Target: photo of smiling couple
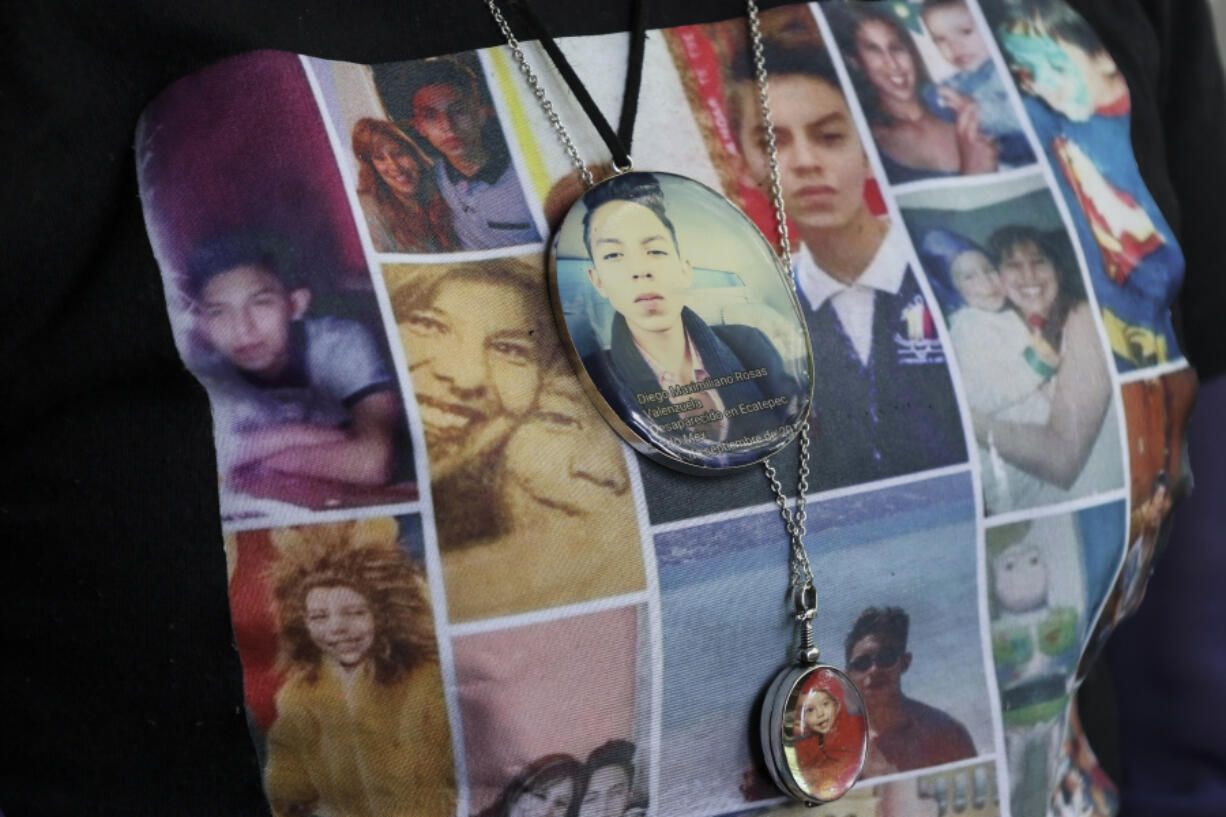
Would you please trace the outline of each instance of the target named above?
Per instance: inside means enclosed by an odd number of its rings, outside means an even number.
[[[716,192],[677,175],[634,172],[618,175],[589,190],[560,227],[554,266],[565,325],[586,375],[610,408],[632,431],[687,464],[708,467],[752,463],[788,441],[809,400],[811,372],[805,332],[791,288],[762,235]]]
[[[384,272],[425,439],[434,512],[450,621],[468,621],[517,614],[641,590],[645,585],[638,527],[623,448],[587,398],[560,349],[549,308],[540,254],[525,257],[425,265],[386,265]]]

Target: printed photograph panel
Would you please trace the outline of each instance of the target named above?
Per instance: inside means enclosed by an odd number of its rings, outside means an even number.
[[[1123,500],[1078,511],[990,528],[985,535],[988,562],[989,608],[992,625],[992,648],[1001,703],[1011,784],[1010,800],[1013,813],[1042,812],[1051,796],[1068,718],[1075,669],[1088,640],[1090,625],[1105,599],[1123,555],[1125,516]]]
[[[266,793],[276,815],[327,813],[364,814],[398,813],[404,801],[418,804],[420,814],[449,815],[454,808],[456,795],[450,735],[433,620],[424,570],[421,518],[414,516],[231,533],[226,539],[231,608],[244,677],[244,692],[253,736],[262,761]]]
[[[457,638],[453,642],[465,739],[471,814],[479,815],[547,814],[598,817],[605,815],[640,815],[646,810],[650,752],[649,748],[651,664],[646,608],[632,606]]]
[[[623,444],[596,411],[562,353],[545,291],[542,258],[534,254],[520,258],[436,265],[388,265],[384,272],[426,440],[433,504],[450,620],[462,621],[506,615],[642,590],[645,586],[641,542]]]
[[[343,147],[341,163],[348,184],[355,193],[373,249],[381,253],[438,253],[539,243],[543,239],[528,204],[475,51],[456,55],[372,66],[313,59],[309,61],[320,86],[324,109]]]
[[[1169,310],[1184,276],[1184,259],[1173,232],[1141,176],[1132,147],[1131,97],[1126,80],[1097,34],[1081,16],[1066,3],[1043,0],[989,0],[982,5],[1022,97],[1025,112],[1054,171],[1057,184],[1070,213],[1089,268],[1090,280],[1102,313],[1117,370],[1124,372],[1182,359]]]
[[[1007,94],[1004,77],[987,48],[989,34],[981,30],[965,1],[827,4],[822,7],[840,49],[891,184],[989,173],[1034,164],[1035,157]]]
[[[405,418],[371,279],[328,139],[301,63],[294,55],[261,51],[210,68],[172,85],[144,114],[137,137],[140,181],[150,236],[161,267],[171,322],[182,359],[207,389],[213,409],[223,523],[254,520],[307,521],[311,511],[409,502],[418,496]]]
[[[821,600],[814,634],[824,662],[843,668],[858,686],[872,724],[875,710],[906,727],[872,736],[864,779],[971,758],[992,750],[993,739],[979,623],[973,494],[969,475],[961,474],[809,504],[810,541],[823,543],[812,552]],[[721,813],[779,795],[763,767],[757,744],[759,706],[768,683],[794,654],[794,623],[786,597],[786,544],[777,512],[773,510],[656,535],[665,659],[660,804],[663,813]],[[907,576],[882,566],[907,563]]]
[[[789,220],[799,301],[813,348],[816,375],[811,425],[810,488],[818,491],[942,467],[966,460],[966,448],[946,358],[931,310],[908,263],[911,251],[903,228],[889,221],[843,89],[808,8],[797,7],[764,14],[766,60],[772,66],[771,109],[779,146],[780,180]],[[724,189],[774,240],[773,214],[760,193],[768,184],[768,162],[742,22],[678,28],[666,33],[696,117],[704,127],[704,145],[720,171]],[[770,501],[770,494],[757,475],[749,473],[720,478],[697,491],[681,479],[645,463],[644,484],[653,523]],[[777,458],[785,484],[795,484],[795,457],[787,452]]]
[[[913,238],[930,285],[945,316],[977,439],[986,515],[1039,507],[1117,489],[1123,486],[1123,453],[1120,448],[1118,411],[1106,355],[1090,307],[1083,278],[1050,192],[1038,174],[970,189],[907,193],[899,196],[904,219]]]
[[[1123,384],[1121,389],[1126,418],[1130,464],[1131,498],[1127,545],[1121,572],[1104,607],[1079,669],[1081,675],[1087,673],[1117,625],[1136,610],[1142,601],[1156,559],[1163,549],[1170,534],[1171,512],[1187,495],[1192,483],[1183,431],[1195,400],[1197,380],[1194,370],[1182,369],[1162,376]]]

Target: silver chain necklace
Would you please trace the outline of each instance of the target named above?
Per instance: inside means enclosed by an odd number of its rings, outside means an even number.
[[[793,721],[800,720],[805,698],[823,692],[833,697],[836,682],[845,688],[838,696],[840,705],[846,707],[850,695],[854,695],[863,719],[864,706],[853,684],[840,670],[818,664],[819,652],[813,640],[813,624],[817,611],[817,595],[812,568],[804,543],[807,517],[806,500],[809,477],[810,434],[807,407],[799,425],[797,494],[791,505],[769,456],[761,461],[790,542],[789,566],[791,593],[799,634],[798,664],[778,674],[768,693],[761,721],[763,748],[771,775],[779,786],[790,795],[811,805],[835,799],[843,794],[858,775],[867,750],[867,724],[863,723],[863,747],[855,773],[833,796],[817,789],[796,773],[797,756],[795,747],[805,730]],[[770,193],[776,221],[779,250],[777,257],[790,279],[793,292],[797,285],[788,233],[777,146],[768,94],[765,52],[756,0],[746,0],[756,90],[764,132],[770,182]],[[516,63],[586,190],[597,184],[525,56],[524,51],[495,0],[484,0],[507,42]],[[614,168],[614,177],[630,170],[630,166]]]
[[[799,465],[797,493],[793,508],[789,508],[788,499],[777,476],[777,470],[768,458],[764,463],[764,469],[791,542],[792,552],[791,566],[792,586],[798,598],[805,595],[807,589],[815,587],[813,573],[804,543],[807,515],[804,499],[808,489],[810,436],[808,421],[802,423],[799,435]],[[759,11],[755,0],[747,0],[747,7],[758,101],[764,127],[771,186],[771,196],[777,224],[780,259],[795,281],[780,175],[777,146],[769,102],[763,40],[759,20]],[[494,0],[484,0],[507,42],[517,66],[546,116],[556,136],[586,188],[593,187],[595,180],[546,94],[536,74],[527,61],[522,47]],[[617,168],[618,173],[630,168]]]

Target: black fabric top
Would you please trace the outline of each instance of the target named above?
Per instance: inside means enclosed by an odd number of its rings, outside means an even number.
[[[158,273],[141,218],[131,145],[139,111],[168,83],[224,56],[264,47],[367,63],[422,57],[501,43],[499,32],[480,2],[236,2],[232,0],[87,4],[47,0],[4,6],[0,29],[8,32],[0,90],[4,157],[5,274],[0,281],[0,379],[8,384],[0,409],[0,706],[0,808],[6,814],[266,814],[254,755],[243,720],[238,657],[232,648],[217,507],[216,474],[205,395],[181,364],[174,348]],[[1142,173],[1187,254],[1187,281],[1181,301],[1185,352],[1205,378],[1226,370],[1226,345],[1218,341],[1214,321],[1226,305],[1226,234],[1216,221],[1221,190],[1226,189],[1226,98],[1205,2],[1150,0],[1070,0],[1100,34],[1132,88],[1134,146]],[[533,0],[556,36],[627,30],[632,4]],[[648,9],[648,28],[722,19],[743,13],[742,0],[655,0]]]

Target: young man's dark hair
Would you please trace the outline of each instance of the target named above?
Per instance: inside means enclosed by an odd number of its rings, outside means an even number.
[[[410,63],[397,63],[374,67],[376,83],[392,118],[398,121],[412,119],[413,96],[423,88],[440,85],[453,87],[472,102],[481,101],[481,86],[472,69],[454,57],[437,57]]]
[[[791,75],[799,75],[823,81],[842,94],[836,71],[828,53],[823,49],[811,46],[802,47],[768,44],[764,45],[764,58],[770,76],[775,77]],[[735,138],[740,139],[743,111],[743,94],[750,93],[757,103],[757,88],[753,62],[750,54],[746,53],[733,63],[730,74],[725,108],[731,130]],[[754,111],[760,107],[755,103]]]
[[[845,654],[849,660],[856,643],[865,637],[875,635],[905,651],[909,632],[909,615],[899,607],[870,607],[863,611],[857,619],[845,640]]]
[[[636,750],[635,744],[626,740],[614,739],[603,744],[592,751],[589,755],[583,767],[584,778],[590,778],[595,771],[606,766],[619,766],[625,770],[629,784],[633,785],[635,772],[634,757]]]
[[[668,230],[675,248],[679,249],[674,225],[666,214],[663,192],[658,180],[654,175],[643,173],[618,175],[586,192],[582,199],[586,209],[583,219],[583,240],[590,257],[594,258],[590,241],[590,224],[594,212],[605,204],[614,201],[625,201],[641,205],[651,210]]]
[[[227,233],[204,242],[192,250],[187,259],[182,284],[184,290],[191,299],[198,299],[209,282],[218,275],[240,267],[253,266],[262,268],[278,280],[286,290],[294,290],[306,285],[293,260],[291,252],[285,242],[269,234],[253,232]]]

